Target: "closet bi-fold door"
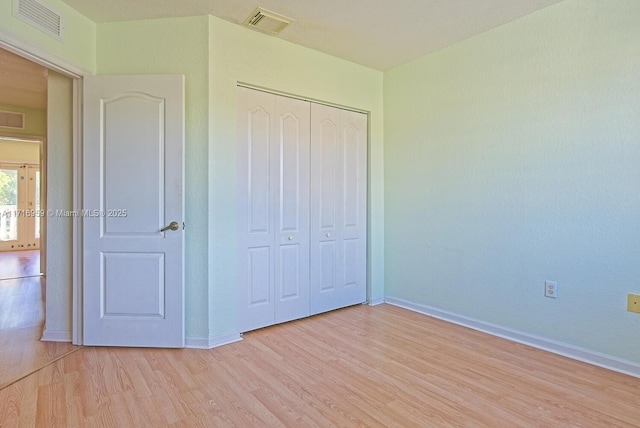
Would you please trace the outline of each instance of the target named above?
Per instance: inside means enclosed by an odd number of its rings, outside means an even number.
[[[311,315],[363,302],[366,300],[366,260],[367,180],[367,116],[363,114],[317,104],[311,104],[311,231],[310,264],[310,301]]]
[[[241,198],[239,212],[241,260],[240,273],[240,331],[247,331],[309,315],[309,203],[310,103],[239,87],[239,113],[238,124]]]

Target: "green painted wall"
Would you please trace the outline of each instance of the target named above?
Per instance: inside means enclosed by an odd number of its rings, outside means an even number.
[[[193,17],[99,24],[97,31],[97,74],[184,74],[186,94],[185,186],[186,236],[185,272],[186,278],[186,332],[188,337],[207,337],[209,317],[208,298],[208,220],[208,192],[209,182],[208,171],[209,131],[209,56],[208,52],[209,34],[207,17]]]
[[[380,72],[241,27],[214,17],[210,17],[210,79],[209,222],[210,310],[210,332],[214,336],[237,331],[237,234],[236,209],[237,205],[236,164],[236,88],[238,81],[278,91],[364,110],[370,112],[369,173],[370,186],[369,193],[370,212],[369,225],[370,277],[371,299],[381,299],[383,295],[384,256],[383,169],[383,117],[382,90],[383,76]]]
[[[0,127],[0,134],[39,136],[46,136],[47,132],[47,113],[45,109],[36,109],[10,105],[0,104],[0,110],[5,111],[16,112],[25,114],[25,129],[21,130],[5,128]]]
[[[640,166],[640,2],[633,0],[567,0],[503,26],[388,71],[384,77],[385,117],[385,295],[403,299],[640,363],[637,333],[640,326],[640,315],[626,312],[626,293],[640,291]],[[556,300],[543,297],[544,279],[558,280],[559,292]]]
[[[64,40],[57,39],[13,16],[13,0],[1,0],[0,5],[0,40],[6,40],[8,36],[15,40],[25,41],[31,45],[64,59],[74,65],[90,72],[95,72],[95,54],[96,24],[60,0],[40,0],[63,17],[64,27]]]

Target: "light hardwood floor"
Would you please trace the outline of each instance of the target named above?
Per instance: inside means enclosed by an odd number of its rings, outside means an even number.
[[[42,325],[6,330],[0,330],[0,389],[36,371],[69,353],[79,349],[69,343],[51,342],[44,342],[40,341],[42,333]]]
[[[24,251],[18,251],[0,252],[0,279],[6,279],[21,278],[40,275],[40,250],[26,250]]]
[[[0,330],[4,330],[27,327],[40,326],[44,323],[44,301],[43,297],[44,281],[42,277],[25,278],[0,280]]]
[[[439,427],[443,426],[530,427],[582,426],[587,427],[637,427],[640,420],[640,380],[387,305],[374,307],[358,306],[245,334],[243,341],[210,350],[183,350],[83,348],[0,391],[0,426],[124,427],[161,426],[226,427],[302,427],[306,426]]]
[[[22,251],[20,252],[0,253],[0,275],[11,277],[16,277],[35,274],[37,276],[0,280],[0,388],[28,374],[77,349],[69,343],[42,342],[40,338],[42,334],[45,313],[44,300],[45,279],[38,274],[39,268],[39,251]]]
[[[45,279],[39,276],[19,279],[0,280],[0,388],[35,371],[77,348],[69,343],[41,342],[44,320],[44,303],[43,296]]]

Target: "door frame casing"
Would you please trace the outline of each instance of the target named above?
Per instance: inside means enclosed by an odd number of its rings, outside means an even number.
[[[73,156],[72,163],[73,167],[72,178],[72,211],[80,212],[82,205],[82,119],[81,115],[82,83],[83,77],[94,73],[30,42],[16,36],[6,30],[0,29],[0,48],[4,49],[72,79],[72,146]],[[42,337],[46,340],[71,342],[75,345],[82,345],[83,322],[82,317],[82,219],[78,216],[72,216],[72,259],[70,263],[72,267],[72,329],[70,337],[65,336]],[[49,181],[49,172],[45,167],[46,181]]]

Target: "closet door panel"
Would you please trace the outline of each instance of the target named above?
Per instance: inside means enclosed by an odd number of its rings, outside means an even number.
[[[358,193],[360,189],[359,176],[359,168],[361,168],[358,157],[359,145],[358,131],[351,123],[343,128],[343,175],[342,190],[343,196],[342,207],[343,211],[342,215],[343,221],[342,227],[346,230],[350,228],[357,228],[358,224],[358,213],[359,209],[358,202]]]
[[[337,260],[336,241],[325,241],[318,244],[318,254],[319,258],[318,263],[319,267],[317,272],[318,276],[318,293],[336,293],[337,283],[336,266]]]
[[[261,306],[268,305],[271,300],[270,288],[264,284],[268,284],[271,270],[271,249],[268,245],[264,247],[257,247],[249,248],[247,252],[248,256],[247,264],[248,290],[248,304],[249,308],[253,308]]]
[[[239,98],[238,129],[239,182],[241,191],[239,206],[240,253],[240,331],[246,331],[366,301],[367,117],[362,114],[238,87]]]
[[[311,312],[315,314],[363,302],[366,298],[366,172],[367,120],[366,115],[327,106],[312,104],[311,111],[311,272]]]
[[[279,268],[279,293],[278,297],[281,302],[291,299],[299,299],[301,295],[300,285],[302,281],[300,280],[301,262],[301,256],[298,243],[290,245],[281,245],[280,250],[279,259],[280,263]]]
[[[317,205],[313,204],[318,211],[320,229],[326,231],[330,232],[335,230],[337,222],[336,221],[337,211],[336,207],[337,197],[338,162],[339,130],[339,119],[338,115],[330,115],[331,111],[327,116],[319,125],[319,135],[315,135],[316,146],[313,155],[314,162],[313,169],[318,173],[317,194],[314,194],[314,199],[317,199]]]
[[[280,199],[279,203],[280,231],[287,232],[300,233],[300,228],[301,202],[300,198],[301,184],[305,184],[305,177],[301,176],[308,172],[301,170],[301,151],[305,151],[302,146],[307,145],[308,137],[304,138],[300,135],[301,129],[301,118],[295,116],[289,111],[285,110],[279,119],[279,145],[280,169],[279,185]],[[280,99],[278,104],[283,104]],[[281,110],[285,108],[280,105]]]
[[[342,258],[340,263],[343,267],[343,276],[341,277],[339,305],[344,306],[352,305],[366,301],[366,249],[367,177],[367,116],[360,113],[345,110],[341,110],[341,120],[343,143],[342,149],[343,179],[341,184],[343,189],[342,212]]]
[[[310,266],[311,270],[310,285],[310,302],[312,314],[328,311],[338,307],[341,278],[343,274],[341,235],[343,216],[342,208],[343,190],[341,185],[344,173],[342,160],[343,140],[341,133],[341,110],[331,107],[312,103],[311,108],[311,239]]]
[[[271,223],[270,206],[271,192],[269,187],[270,181],[270,127],[271,115],[258,105],[252,110],[248,111],[247,122],[249,127],[247,140],[248,166],[248,217],[248,232],[253,238],[262,236],[267,239],[271,230],[270,223]]]
[[[274,324],[275,296],[274,242],[275,236],[273,208],[275,195],[272,184],[279,174],[273,165],[274,159],[272,143],[275,137],[275,100],[273,95],[238,87],[238,178],[240,191],[238,212],[240,261],[239,278],[239,319],[240,331],[246,331]]]
[[[276,224],[278,228],[275,274],[277,287],[275,307],[275,322],[283,322],[309,315],[309,194],[310,106],[309,102],[279,96],[275,96],[277,132],[273,145],[277,150],[277,158],[275,162],[278,171],[277,184]]]

